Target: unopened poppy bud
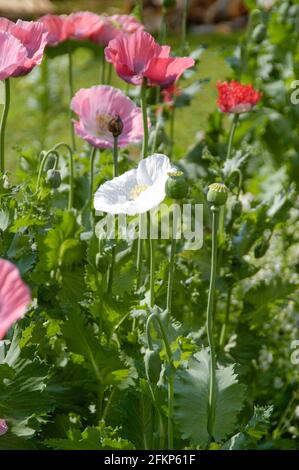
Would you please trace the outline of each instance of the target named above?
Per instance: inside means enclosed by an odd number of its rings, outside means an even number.
[[[146,376],[148,380],[151,384],[155,385],[158,383],[160,376],[162,364],[161,361],[159,352],[160,351],[147,349],[145,353],[144,360]]]
[[[269,241],[270,240],[264,239],[254,247],[254,255],[256,259],[260,258],[264,256],[268,250],[270,245],[269,242]]]
[[[225,204],[227,200],[228,196],[228,188],[222,183],[214,183],[210,185],[209,186],[209,190],[207,196],[207,201],[212,204],[216,206],[220,206]]]
[[[189,187],[183,172],[181,171],[176,171],[168,173],[168,178],[165,185],[165,190],[167,197],[169,197],[175,199],[182,199],[187,196]]]
[[[117,115],[109,121],[108,125],[108,129],[112,134],[114,138],[118,137],[122,134],[123,130],[123,122],[119,115]]]
[[[47,171],[46,181],[47,185],[54,189],[60,188],[59,187],[61,183],[61,176],[60,171],[52,169],[51,169]]]
[[[111,264],[111,260],[108,254],[97,253],[96,256],[96,266],[99,272],[101,273],[105,273],[110,265]]]
[[[231,205],[231,216],[233,220],[237,219],[242,213],[243,206],[242,205],[241,201],[237,199],[234,199]]]

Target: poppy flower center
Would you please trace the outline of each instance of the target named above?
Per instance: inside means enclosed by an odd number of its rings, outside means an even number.
[[[149,186],[145,184],[141,184],[139,185],[135,185],[137,186],[133,187],[129,194],[130,199],[133,200],[137,199],[141,193],[145,191]]]
[[[106,114],[98,114],[96,117],[96,124],[97,134],[100,136],[104,135],[102,134],[107,134],[108,131],[109,133],[109,127],[108,129],[109,121],[110,123],[112,117],[110,115]]]

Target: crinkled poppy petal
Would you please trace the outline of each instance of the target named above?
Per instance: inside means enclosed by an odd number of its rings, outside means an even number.
[[[217,104],[220,110],[225,113],[231,113],[238,114],[250,111],[260,100],[262,96],[262,94],[254,89],[251,84],[245,85],[235,81],[229,82],[217,82],[218,95],[219,93]]]
[[[27,53],[27,57],[25,63],[21,66],[14,72],[13,76],[17,76],[24,75],[30,72],[35,66],[40,64],[42,60],[45,47],[47,43],[48,33],[47,33],[43,24],[39,22],[18,20],[16,24],[11,27],[10,31],[23,45],[26,49]]]
[[[27,54],[26,50],[19,40],[12,35],[4,31],[0,31],[0,80],[4,80],[12,76],[17,69],[24,64]]]
[[[69,15],[66,22],[66,29],[65,31],[68,37],[83,40],[88,39],[99,30],[102,26],[102,18],[98,15],[94,13],[86,11],[79,11],[81,12],[76,12]]]

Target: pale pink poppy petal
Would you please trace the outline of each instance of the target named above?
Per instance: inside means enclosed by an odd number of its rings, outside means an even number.
[[[8,430],[8,427],[6,421],[4,419],[0,419],[0,436],[4,435]]]
[[[93,146],[101,148],[113,148],[113,137],[108,128],[108,124],[112,118],[119,116],[123,123],[123,130],[118,139],[118,144],[121,148],[131,143],[137,143],[141,141],[143,137],[143,129],[141,109],[136,106],[134,102],[119,90],[110,86],[103,85],[101,86],[95,86],[88,89],[82,89],[78,91],[72,100],[71,107],[75,114],[79,116],[79,121],[74,121],[74,126],[76,133]]]
[[[45,29],[48,33],[47,45],[54,46],[62,42],[68,38],[67,33],[66,23],[67,17],[66,15],[58,15],[48,14],[41,17],[38,21],[42,23]]]
[[[4,80],[8,78],[17,70],[20,65],[23,65],[25,60],[26,60],[27,54],[25,47],[21,43],[21,42],[12,35],[6,32],[0,30],[0,80]]]
[[[27,307],[31,301],[31,297],[29,289],[21,278],[18,269],[13,264],[6,260],[0,258],[0,339],[2,339],[10,327],[25,314]]]

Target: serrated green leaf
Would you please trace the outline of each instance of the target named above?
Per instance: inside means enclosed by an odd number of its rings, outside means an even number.
[[[209,353],[208,349],[204,349],[193,356],[188,362],[188,369],[177,372],[177,378],[175,388],[175,418],[184,439],[191,439],[193,444],[206,447],[210,441],[210,437],[207,429],[208,419],[209,385]],[[235,427],[237,416],[243,406],[244,394],[245,387],[238,383],[236,375],[234,371],[234,365],[222,368],[218,368],[216,372],[216,390],[215,413],[215,420],[213,430],[213,438],[217,441],[221,441],[228,435],[233,432]]]

